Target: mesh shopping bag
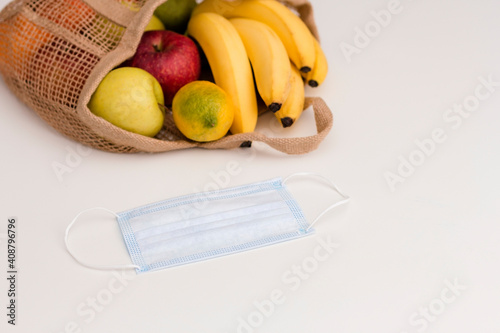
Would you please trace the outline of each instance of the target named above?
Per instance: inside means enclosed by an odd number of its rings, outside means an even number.
[[[90,112],[87,106],[93,93],[106,74],[133,56],[141,38],[142,34],[154,11],[164,0],[13,0],[0,13],[0,72],[10,90],[51,126],[64,135],[82,144],[106,151],[121,153],[148,152],[160,152],[197,147],[209,149],[232,149],[254,141],[264,142],[277,150],[290,154],[302,154],[315,150],[333,126],[333,117],[329,108],[321,98],[306,98],[305,108],[313,107],[318,133],[309,137],[291,138],[272,138],[258,132],[230,135],[213,142],[201,143],[188,140],[178,131],[170,116],[166,117],[164,126],[156,137],[150,138],[123,130]],[[289,0],[284,2],[296,10],[315,36],[318,36],[313,16],[312,7],[308,1]],[[140,10],[131,10],[134,5]]]

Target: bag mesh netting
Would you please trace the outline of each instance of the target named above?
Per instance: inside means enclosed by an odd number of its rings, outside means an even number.
[[[107,73],[134,55],[144,30],[155,9],[166,0],[15,0],[6,6],[0,14],[0,72],[11,91],[57,131],[78,142],[101,150],[120,153],[151,152],[160,152],[197,147],[209,149],[229,149],[238,147],[247,142],[261,141],[278,150],[290,154],[301,154],[313,151],[326,136],[332,127],[333,117],[327,105],[319,98],[306,98],[306,107],[313,106],[318,134],[303,138],[271,138],[257,132],[231,135],[211,143],[199,143],[188,140],[177,130],[171,118],[167,116],[162,131],[153,139],[123,130],[92,114],[87,106],[92,94]],[[288,0],[287,4],[293,6],[317,37],[311,4],[303,0]]]

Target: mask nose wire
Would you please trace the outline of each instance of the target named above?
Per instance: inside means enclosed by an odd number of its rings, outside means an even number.
[[[65,245],[68,252],[73,258],[76,261],[80,264],[84,266],[92,269],[103,270],[107,270],[130,269],[140,269],[140,267],[136,265],[131,264],[121,265],[97,265],[89,264],[77,258],[74,252],[70,248],[68,239],[69,237],[69,233],[71,229],[74,225],[80,216],[88,212],[98,210],[104,211],[113,215],[118,218],[119,216],[114,212],[108,209],[100,207],[93,207],[95,208],[90,208],[83,211],[76,215],[72,221],[66,229],[65,234]]]
[[[343,198],[339,201],[335,202],[335,203],[328,207],[321,213],[317,216],[309,226],[306,231],[308,231],[327,213],[337,207],[346,203],[350,200],[350,197],[346,195],[340,190],[336,184],[335,184],[329,179],[319,174],[310,172],[302,172],[298,173],[294,173],[287,177],[283,180],[283,184],[286,184],[290,179],[298,177],[313,177],[318,178],[325,182],[325,183]]]

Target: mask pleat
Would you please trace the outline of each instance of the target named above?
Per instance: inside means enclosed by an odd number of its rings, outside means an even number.
[[[234,220],[257,214],[273,214],[272,211],[281,210],[289,211],[288,207],[282,202],[272,202],[262,205],[257,205],[229,210],[221,213],[213,213],[209,215],[206,215],[191,219],[187,221],[177,221],[149,228],[136,233],[136,239],[139,241],[161,234],[173,232],[190,228],[197,228],[216,222]]]
[[[129,220],[134,220],[141,217],[155,213],[162,213],[162,211],[176,209],[174,208],[188,204],[199,210],[203,210],[207,208],[206,203],[208,202],[212,203],[221,200],[238,198],[245,199],[255,195],[261,195],[266,192],[275,194],[275,190],[282,188],[281,179],[274,179],[259,183],[246,185],[238,187],[219,190],[212,192],[202,192],[183,196],[155,203],[120,213],[120,215],[125,216]],[[149,224],[151,221],[144,221],[145,224]]]
[[[266,238],[297,231],[297,225],[291,215],[287,214],[278,219],[273,218],[271,221],[268,217],[253,220],[249,223],[242,223],[199,232],[184,236],[173,238],[168,241],[158,243],[152,246],[146,247],[141,249],[142,254],[146,262],[150,265],[158,261],[171,260],[193,255],[201,255],[205,252],[209,252],[221,248],[229,248],[256,241],[265,241]]]
[[[238,197],[224,198],[219,200],[207,201],[200,203],[188,203],[176,206],[164,211],[155,212],[131,219],[130,224],[137,237],[144,237],[139,235],[143,233],[148,235],[147,230],[157,227],[164,226],[168,230],[168,224],[172,229],[179,228],[176,223],[184,224],[185,222],[190,223],[194,220],[208,217],[210,223],[210,216],[217,215],[228,214],[239,209],[246,209],[250,207],[258,212],[258,206],[264,205],[264,206],[278,202],[284,203],[282,199],[276,192],[261,192],[243,197]]]
[[[232,226],[236,224],[251,223],[262,218],[277,219],[290,217],[290,211],[285,207],[271,211],[271,212],[267,211],[253,214],[249,214],[236,217],[231,217],[227,219],[218,220],[209,223],[205,223],[201,225],[193,226],[159,234],[138,241],[138,244],[143,248],[148,248],[157,244],[160,242],[167,241],[174,238],[185,236],[191,236],[199,232],[203,232],[208,230]]]

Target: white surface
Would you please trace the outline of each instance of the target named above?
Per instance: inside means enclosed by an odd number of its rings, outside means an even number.
[[[500,88],[455,130],[442,118],[447,109],[473,95],[479,76],[500,81],[499,2],[495,0],[401,1],[403,11],[392,17],[392,22],[348,63],[340,48],[342,42],[353,44],[356,27],[363,28],[373,20],[370,11],[385,9],[390,1],[313,1],[322,41],[333,70],[323,87],[306,93],[323,97],[335,113],[334,129],[317,151],[301,157],[286,156],[257,145],[252,150],[218,151],[191,150],[155,155],[117,155],[94,150],[59,181],[53,169],[54,162],[63,163],[76,144],[54,131],[12,95],[1,80],[2,119],[0,123],[1,183],[0,191],[1,211],[0,235],[5,233],[7,217],[17,215],[19,226],[19,274],[18,326],[6,325],[5,306],[0,312],[1,332],[237,332],[240,318],[258,319],[256,303],[271,299],[271,292],[282,292],[281,303],[254,331],[259,332],[500,332],[498,279],[500,251],[499,201],[500,133]],[[238,163],[240,173],[230,178],[230,185],[238,185],[302,171],[318,172],[334,180],[353,200],[318,222],[316,236],[276,246],[133,278],[120,289],[114,273],[90,270],[78,265],[65,251],[63,238],[66,226],[79,211],[98,205],[117,211],[203,189],[212,179],[209,173],[224,170],[229,163]],[[71,240],[76,252],[97,264],[130,262],[113,218],[92,213],[73,229]],[[397,172],[400,154],[406,158],[417,149],[414,141],[430,138],[434,128],[441,128],[448,137],[393,193],[384,178],[385,172]],[[325,187],[298,181],[290,185],[310,219],[335,199]],[[289,280],[291,266],[310,262],[319,241],[330,238],[340,245],[294,292],[295,280]],[[311,133],[312,118],[308,113],[290,135]],[[107,303],[92,318],[87,303],[98,296]],[[6,273],[5,242],[3,238],[0,253],[1,277]],[[436,315],[426,320],[417,313],[421,308],[431,306]],[[0,279],[0,304],[6,304],[6,279]],[[452,294],[446,285],[456,282],[467,288]],[[260,125],[282,135],[269,118]],[[118,292],[109,301],[110,289]]]

